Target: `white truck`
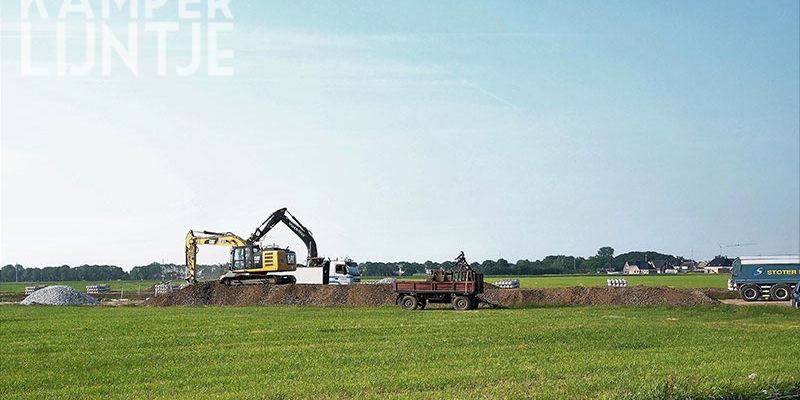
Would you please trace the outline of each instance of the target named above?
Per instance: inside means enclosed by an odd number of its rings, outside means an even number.
[[[297,265],[297,270],[278,273],[275,275],[289,275],[294,276],[296,284],[320,284],[343,285],[357,284],[361,282],[361,277],[357,263],[348,258],[337,259],[326,259],[317,266],[311,266]]]

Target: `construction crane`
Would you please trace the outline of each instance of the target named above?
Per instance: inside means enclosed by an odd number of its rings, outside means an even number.
[[[196,258],[199,245],[211,245],[231,247],[231,262],[229,271],[219,279],[227,285],[244,284],[273,283],[277,284],[292,283],[296,281],[294,276],[283,274],[275,274],[295,271],[297,267],[296,253],[286,248],[280,248],[273,246],[262,248],[260,244],[261,239],[281,221],[304,242],[308,251],[307,266],[312,267],[317,267],[324,262],[318,257],[316,243],[310,231],[304,226],[285,208],[281,208],[272,213],[246,240],[230,232],[222,233],[206,231],[189,231],[186,236],[185,243],[185,252],[187,271],[186,281],[190,283],[196,283]],[[328,283],[326,278],[320,283]]]

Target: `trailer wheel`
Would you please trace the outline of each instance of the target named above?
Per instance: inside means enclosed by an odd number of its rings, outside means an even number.
[[[412,310],[416,310],[418,307],[418,302],[415,296],[407,295],[400,300],[400,304],[403,309],[411,311]]]
[[[746,301],[757,301],[761,296],[761,289],[758,285],[751,284],[745,285],[740,289],[740,294],[742,299]]]
[[[472,305],[472,302],[471,302],[469,297],[465,296],[456,296],[453,300],[453,306],[455,310],[463,311],[471,309]]]
[[[786,301],[790,299],[791,295],[791,290],[789,286],[785,284],[778,284],[770,287],[770,299],[777,301]]]

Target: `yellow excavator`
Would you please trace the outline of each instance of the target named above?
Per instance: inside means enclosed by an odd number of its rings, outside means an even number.
[[[308,250],[307,267],[319,267],[324,261],[318,257],[316,244],[310,231],[306,228],[284,207],[272,213],[246,240],[235,234],[228,232],[222,233],[206,231],[195,231],[191,230],[187,233],[185,241],[185,252],[187,271],[186,281],[191,284],[196,283],[196,259],[199,245],[211,245],[231,247],[231,261],[229,271],[220,278],[221,282],[227,285],[256,284],[270,283],[275,284],[295,283],[295,276],[284,273],[294,271],[297,267],[296,253],[286,248],[278,248],[273,246],[262,248],[260,242],[265,235],[281,221],[302,239]],[[327,283],[327,279],[322,283]]]

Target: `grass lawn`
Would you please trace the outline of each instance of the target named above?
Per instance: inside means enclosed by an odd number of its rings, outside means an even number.
[[[505,276],[492,276],[485,278],[489,282],[505,279],[519,279],[522,288],[544,288],[586,286],[607,286],[607,278],[627,279],[629,285],[662,286],[668,286],[678,288],[716,288],[723,289],[727,288],[727,284],[730,274],[681,274],[679,275],[618,275],[612,276],[604,275],[530,276],[509,277]]]
[[[0,308],[0,385],[4,399],[23,398],[267,398],[284,399],[307,398],[593,398],[663,398],[690,397],[763,398],[792,391],[800,382],[800,345],[800,313],[788,308],[715,306],[688,308],[640,307],[564,307],[457,312],[446,310],[407,312],[395,308],[230,307],[220,308],[80,307],[4,306]]]
[[[129,281],[74,281],[52,282],[6,282],[0,283],[0,292],[9,292],[24,293],[26,286],[40,286],[63,285],[69,286],[79,291],[86,292],[86,286],[90,285],[109,284],[112,291],[117,291],[121,290],[128,291],[146,290],[160,281],[138,281],[133,280]]]
[[[582,286],[607,286],[607,278],[626,279],[629,285],[662,286],[668,286],[676,288],[683,288],[698,289],[713,288],[726,289],[730,274],[680,274],[678,275],[558,275],[524,276],[486,276],[485,281],[493,283],[499,280],[512,279],[519,279],[522,288],[552,288]],[[424,274],[411,277],[405,277],[402,279],[415,280],[425,280]],[[364,280],[371,281],[381,279],[371,277]]]
[[[630,285],[669,286],[680,288],[726,288],[729,274],[683,274],[681,275],[622,276],[613,276],[615,278],[626,278]],[[487,276],[486,281],[493,282],[504,279],[520,279],[522,288],[544,288],[582,286],[607,286],[606,279],[612,276],[580,275],[556,275],[554,276]],[[134,291],[147,289],[160,281],[104,281],[100,282],[86,281],[68,281],[66,282],[40,282],[0,283],[0,292],[12,292],[23,293],[26,286],[67,285],[83,292],[87,285],[104,284],[110,284],[112,291]],[[423,275],[404,279],[424,279]],[[380,278],[368,278],[367,280],[376,280]]]

